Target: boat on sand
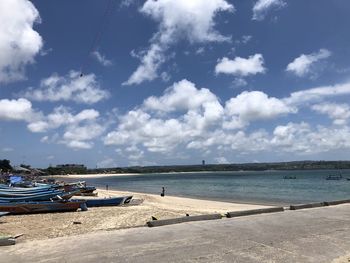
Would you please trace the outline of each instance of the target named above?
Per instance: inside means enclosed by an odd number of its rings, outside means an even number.
[[[87,203],[86,204],[87,207],[91,207],[110,206],[116,206],[126,204],[130,202],[132,198],[132,196],[124,196],[122,197],[103,198],[100,198],[89,199],[83,200]]]
[[[72,200],[70,201],[52,201],[32,202],[34,201],[28,202],[6,203],[0,203],[0,212],[6,212],[12,214],[23,214],[38,213],[61,212],[68,212],[77,211],[80,207],[83,211],[86,210],[85,200]]]

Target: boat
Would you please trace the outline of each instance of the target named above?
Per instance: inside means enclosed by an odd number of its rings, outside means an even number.
[[[296,176],[284,176],[283,179],[296,179]]]
[[[5,215],[9,214],[9,212],[0,212],[0,217]]]
[[[40,193],[30,194],[24,196],[0,197],[0,203],[15,202],[35,201],[48,201],[52,199],[69,199],[74,195],[79,192],[81,192],[79,190],[72,192],[67,192],[61,191],[57,191]]]
[[[82,210],[86,210],[85,200],[70,200],[68,201],[52,201],[30,202],[20,202],[0,203],[0,211],[5,212],[12,214],[21,214],[38,213],[61,212],[66,212],[77,211],[80,207]]]
[[[326,178],[326,180],[341,180],[343,178],[341,174],[337,175],[328,175]]]
[[[0,191],[4,191],[19,192],[35,192],[49,190],[56,189],[60,186],[56,185],[44,185],[40,186],[24,187],[14,187],[6,185],[0,185]]]
[[[86,202],[87,207],[91,207],[110,206],[116,206],[126,204],[130,202],[132,198],[132,196],[125,196],[123,197],[119,197],[105,198],[91,199],[87,199],[83,200]]]
[[[63,191],[57,190],[48,190],[36,192],[19,192],[15,191],[15,192],[8,191],[4,191],[0,190],[0,198],[5,197],[10,197],[8,198],[17,197],[24,197],[36,195],[51,194],[59,194]]]

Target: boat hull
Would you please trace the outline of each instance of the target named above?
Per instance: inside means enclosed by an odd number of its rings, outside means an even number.
[[[11,214],[21,214],[40,213],[63,212],[69,212],[76,211],[80,208],[83,208],[85,201],[79,200],[74,201],[60,202],[55,201],[53,202],[49,201],[43,202],[30,202],[8,203],[0,203],[0,212],[8,212]]]
[[[20,202],[39,201],[48,201],[52,199],[68,199],[72,197],[72,196],[80,191],[71,192],[57,191],[52,191],[54,192],[46,193],[42,193],[25,195],[25,196],[0,197],[0,205],[1,203],[14,202]]]
[[[132,198],[132,196],[126,196],[122,197],[118,197],[108,198],[101,199],[103,198],[95,199],[89,199],[85,200],[86,202],[87,207],[92,207],[111,206],[117,206],[129,203]]]

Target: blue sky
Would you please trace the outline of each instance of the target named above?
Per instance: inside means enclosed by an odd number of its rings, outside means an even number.
[[[350,146],[350,102],[350,37],[348,33],[350,2],[345,0],[334,1],[320,0],[157,0],[83,0],[71,1],[13,0],[0,2],[0,40],[0,159],[7,158],[14,164],[25,163],[40,167],[65,163],[83,163],[90,167],[102,167],[140,165],[197,164],[203,159],[208,163],[254,162],[304,160],[349,160]]]

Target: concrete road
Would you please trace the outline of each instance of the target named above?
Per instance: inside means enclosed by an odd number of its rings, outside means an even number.
[[[285,263],[306,262],[332,262],[333,259],[350,254],[350,204],[337,206],[285,212],[211,221],[187,223],[156,228],[138,228],[95,233],[71,237],[57,238],[49,240],[19,243],[13,247],[0,247],[0,262],[12,263],[19,262],[82,262],[86,263],[95,262],[212,262],[281,262]]]

